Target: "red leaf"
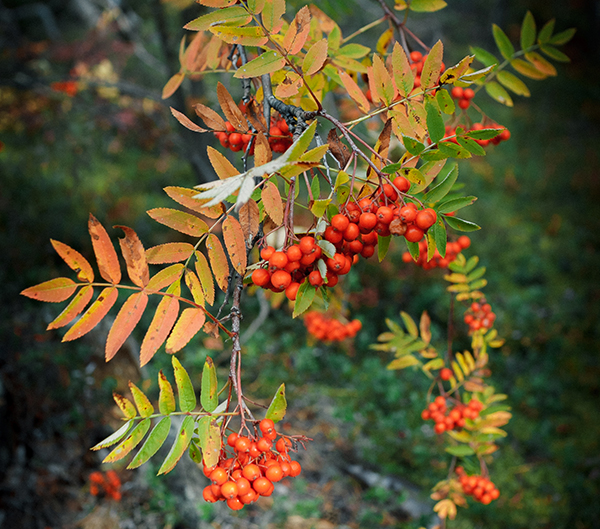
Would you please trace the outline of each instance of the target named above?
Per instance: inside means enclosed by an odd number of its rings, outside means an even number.
[[[222,291],[226,292],[228,286],[229,268],[226,255],[224,251],[221,243],[217,236],[213,234],[209,234],[206,243],[208,251],[208,255],[213,273],[217,284]]]
[[[56,278],[23,290],[20,294],[30,298],[46,302],[62,302],[69,298],[76,290],[78,285],[74,281],[69,278]]]
[[[261,195],[262,200],[265,210],[274,223],[278,226],[283,222],[283,207],[280,193],[276,185],[273,182],[269,181],[264,186]]]
[[[140,352],[140,366],[145,366],[164,342],[169,334],[177,318],[179,311],[179,299],[166,295],[161,301],[158,306],[155,314],[147,332],[143,340]]]
[[[107,362],[113,358],[131,333],[139,321],[146,307],[148,300],[148,295],[144,292],[139,292],[130,296],[125,302],[117,315],[108,335],[105,351],[105,357]]]
[[[142,244],[138,236],[134,230],[125,226],[114,226],[114,228],[121,228],[125,233],[125,238],[120,238],[119,241],[122,253],[126,262],[128,274],[131,280],[134,284],[143,288],[149,283],[149,270],[145,252]]]
[[[215,296],[215,291],[213,277],[206,257],[201,252],[197,251],[195,253],[196,259],[195,268],[203,289],[206,302],[210,305],[214,304]]]
[[[171,285],[180,278],[184,268],[184,264],[176,263],[162,270],[152,277],[146,287],[147,291],[153,290],[158,291],[162,290],[162,289]]]
[[[245,273],[247,262],[247,257],[244,233],[238,220],[231,216],[228,216],[223,223],[223,236],[229,255],[230,260],[235,270],[241,275]]]
[[[149,264],[156,264],[175,263],[187,260],[194,250],[194,247],[188,243],[166,243],[147,249],[146,252],[146,256]]]
[[[147,214],[156,221],[177,231],[193,237],[199,237],[208,231],[208,226],[204,221],[195,216],[185,212],[169,208],[156,208],[147,211]]]
[[[67,332],[63,338],[63,342],[77,339],[89,332],[103,319],[114,304],[118,297],[118,290],[115,286],[105,288],[94,302],[83,315]]]
[[[117,254],[106,230],[94,216],[90,214],[88,225],[88,229],[90,234],[101,277],[107,281],[117,285],[121,281],[121,271]]]
[[[56,251],[69,267],[77,273],[77,278],[81,281],[93,282],[94,278],[94,273],[90,264],[80,253],[64,243],[51,239],[51,243]]]
[[[197,125],[193,122],[186,116],[182,113],[176,110],[172,107],[170,107],[171,113],[179,122],[181,124],[188,129],[194,132],[208,132],[207,130]]]
[[[171,186],[164,188],[164,190],[170,198],[182,205],[207,217],[214,219],[220,217],[224,211],[222,203],[209,207],[203,205],[210,200],[200,200],[192,197],[198,194],[197,190],[180,187]]]
[[[89,285],[83,287],[75,296],[59,316],[48,325],[47,330],[56,329],[64,326],[68,324],[83,311],[91,299],[93,294],[93,287]]]
[[[198,308],[186,308],[182,313],[179,319],[173,329],[166,343],[166,352],[170,354],[174,354],[183,348],[197,333],[202,327],[206,318],[204,311]]]

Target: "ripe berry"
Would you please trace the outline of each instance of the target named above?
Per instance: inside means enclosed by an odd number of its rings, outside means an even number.
[[[360,231],[358,225],[354,223],[349,223],[346,229],[344,230],[343,234],[343,238],[347,241],[353,241],[359,237]]]
[[[309,283],[314,286],[321,286],[323,283],[323,279],[319,270],[313,270],[309,275]]]
[[[235,510],[240,510],[242,509],[244,505],[240,500],[239,498],[235,497],[236,498],[228,499],[227,501],[227,505],[230,509]]]
[[[275,430],[274,429],[274,422],[270,419],[264,418],[266,419],[261,420],[259,424],[259,429],[260,429],[262,433],[270,433]]]
[[[208,486],[203,489],[203,497],[206,502],[210,503],[214,503],[218,501],[218,499],[213,493],[211,489],[211,486]]]
[[[299,247],[303,254],[306,255],[310,254],[314,252],[316,248],[316,242],[313,237],[305,236],[300,239]]]
[[[435,211],[431,208],[427,208],[418,212],[415,219],[415,223],[417,227],[425,231],[431,227],[437,220],[437,215]]]
[[[286,253],[288,258],[288,261],[294,262],[298,261],[302,258],[303,254],[299,246],[297,245],[293,245],[288,248]]]
[[[399,176],[395,178],[393,182],[393,186],[401,192],[406,193],[410,188],[410,182],[406,178],[402,176]]]
[[[325,230],[323,237],[328,241],[332,243],[332,244],[336,244],[342,241],[343,235],[343,233],[334,229],[332,226],[328,226]]]
[[[244,453],[249,451],[251,445],[251,441],[246,437],[242,437],[244,436],[238,438],[235,444],[234,450],[239,453]]]
[[[261,495],[265,495],[268,491],[272,485],[272,484],[267,478],[263,477],[259,477],[259,478],[255,480],[253,484],[253,488],[257,493]]]
[[[392,220],[393,220],[394,216],[394,211],[390,208],[386,206],[380,206],[377,211],[376,216],[379,222],[389,225]]]
[[[211,473],[210,478],[211,482],[215,485],[219,486],[223,484],[227,481],[228,478],[227,473],[223,468],[217,468]]]
[[[301,464],[296,461],[291,461],[290,464],[290,469],[291,467],[290,473],[290,477],[294,477],[298,476],[301,472]]]
[[[369,231],[373,229],[377,223],[377,218],[375,214],[369,212],[365,212],[360,215],[359,222],[359,227],[365,230],[365,231]]]
[[[415,220],[417,213],[417,212],[413,207],[407,206],[403,206],[399,211],[399,217],[403,222],[407,223],[411,223]]]
[[[274,464],[267,469],[265,473],[265,477],[272,482],[276,482],[280,481],[283,477],[283,472],[281,466],[278,464]]]
[[[424,234],[423,230],[422,230],[417,227],[413,225],[409,225],[411,226],[408,226],[406,231],[404,235],[407,240],[411,242],[418,242],[423,238]]]
[[[285,291],[286,296],[290,301],[294,301],[296,299],[298,290],[299,290],[300,284],[301,283],[295,282],[291,282],[288,286]]]
[[[451,91],[451,96],[456,99],[462,99],[463,97],[464,91],[462,87],[454,86]]]
[[[271,282],[274,288],[281,291],[287,288],[291,283],[291,277],[290,273],[284,270],[277,270],[272,274],[271,278]]]
[[[283,269],[288,263],[288,257],[286,253],[277,251],[270,256],[269,261],[269,269]]]
[[[247,479],[248,481],[252,482],[260,478],[262,474],[260,469],[257,464],[251,464],[247,465],[242,469],[242,473],[243,477]]]
[[[227,444],[232,447],[234,447],[236,442],[239,437],[240,436],[236,433],[232,433],[228,436],[227,440]]]
[[[336,230],[340,232],[344,232],[350,223],[349,219],[345,215],[341,214],[337,214],[332,217],[331,222],[331,226]]]
[[[440,378],[445,381],[450,380],[450,379],[453,375],[452,370],[448,368],[443,368],[440,372]]]
[[[421,52],[417,51],[412,51],[410,54],[410,58],[413,63],[416,63],[421,61],[423,57]]]
[[[264,248],[263,248],[260,253],[262,259],[263,259],[268,261],[272,255],[275,251],[275,250],[272,246],[268,246]]]
[[[463,235],[458,238],[457,243],[459,244],[460,248],[465,249],[469,247],[471,243],[470,238],[467,236]]]
[[[466,88],[465,90],[464,88],[463,98],[466,99],[470,100],[471,99],[475,96],[475,94],[474,90],[470,88]]]
[[[224,498],[231,499],[237,497],[238,493],[238,488],[236,483],[232,481],[226,481],[221,487],[221,493]]]

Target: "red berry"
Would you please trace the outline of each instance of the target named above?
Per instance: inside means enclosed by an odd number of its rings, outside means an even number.
[[[394,179],[393,183],[394,187],[400,191],[401,192],[407,192],[410,188],[410,182],[406,178],[402,176],[399,176]]]
[[[359,227],[365,230],[369,231],[373,229],[377,223],[377,218],[375,214],[369,212],[365,212],[360,215],[359,222]]]
[[[440,378],[445,381],[450,380],[450,379],[453,375],[452,370],[448,368],[443,368],[440,372]]]
[[[271,282],[274,288],[281,291],[287,288],[291,283],[291,277],[290,273],[284,270],[277,270],[272,274],[271,278]]]
[[[310,284],[314,286],[321,286],[323,283],[323,279],[319,270],[315,270],[310,273],[308,277],[309,281]]]
[[[331,222],[331,226],[336,230],[340,232],[344,232],[350,223],[349,219],[345,215],[341,214],[337,214],[332,217]]]

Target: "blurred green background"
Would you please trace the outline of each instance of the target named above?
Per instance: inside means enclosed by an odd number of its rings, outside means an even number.
[[[178,69],[177,53],[183,25],[201,12],[187,2],[24,2],[13,0],[0,4],[0,246],[0,528],[84,527],[104,506],[89,496],[87,477],[100,461],[86,449],[110,432],[112,390],[125,391],[126,380],[155,379],[157,370],[170,362],[160,353],[156,364],[141,374],[124,353],[118,363],[103,365],[103,330],[78,343],[60,344],[61,333],[44,330],[61,309],[19,297],[21,289],[69,272],[50,246],[49,238],[60,240],[91,256],[86,220],[91,211],[106,226],[122,224],[134,227],[147,247],[178,238],[144,214],[149,207],[173,206],[161,189],[168,185],[193,186],[206,176],[205,148],[214,138],[184,132],[170,115],[168,104],[183,110],[186,99],[213,104],[215,77],[188,84],[169,101],[159,99],[163,84]],[[576,27],[577,35],[564,49],[573,62],[558,65],[558,77],[530,82],[531,99],[515,97],[514,109],[503,108],[482,94],[481,108],[512,131],[512,140],[490,150],[488,157],[460,163],[460,179],[479,199],[467,216],[484,227],[473,235],[468,255],[477,254],[488,269],[486,293],[498,316],[497,327],[507,344],[491,356],[495,386],[507,394],[515,415],[490,471],[503,496],[489,507],[472,506],[447,526],[459,528],[594,528],[600,524],[599,304],[600,288],[598,201],[600,193],[599,132],[600,110],[599,45],[600,16],[596,2],[461,0],[435,15],[417,15],[409,27],[427,43],[444,40],[446,66],[465,56],[470,43],[494,51],[490,24],[497,23],[518,43],[519,27],[526,10],[531,9],[539,25],[553,17],[559,30]],[[387,357],[367,349],[383,329],[383,317],[398,319],[398,311],[431,313],[436,335],[442,337],[448,302],[440,272],[423,272],[401,262],[398,254],[389,264],[363,263],[349,279],[351,314],[364,324],[351,349],[306,343],[304,327],[284,310],[274,311],[247,343],[246,380],[253,395],[266,400],[284,380],[292,408],[286,420],[302,417],[336,447],[336,456],[384,475],[407,479],[419,490],[425,503],[431,486],[446,475],[448,459],[419,419],[427,384],[409,372],[386,372]],[[347,501],[358,505],[350,514],[332,516],[336,505],[320,488],[328,472],[313,471],[309,470],[283,505],[231,518],[207,505],[192,506],[197,518],[182,515],[185,494],[143,470],[121,474],[128,481],[122,505],[109,507],[116,527],[135,527],[286,526],[303,519],[353,527],[416,527],[427,522],[397,514],[405,497],[347,476]],[[376,1],[329,0],[317,3],[349,33],[381,14]],[[212,343],[198,342],[186,351],[183,363],[197,376],[208,353],[225,372],[228,352],[211,351]],[[50,87],[69,79],[74,68],[90,80],[88,88],[71,97]],[[247,327],[260,308],[257,298],[247,299]],[[324,430],[329,417],[338,434]],[[302,2],[288,1],[288,14]]]

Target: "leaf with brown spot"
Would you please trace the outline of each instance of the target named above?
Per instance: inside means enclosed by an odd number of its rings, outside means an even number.
[[[206,241],[206,246],[208,251],[208,255],[212,270],[217,284],[222,291],[226,292],[227,290],[229,278],[229,268],[226,255],[222,245],[218,237],[214,234],[209,234]]]
[[[195,254],[196,258],[195,267],[203,289],[206,302],[210,305],[214,304],[215,294],[215,290],[212,273],[207,259],[203,253],[196,251]]]
[[[271,161],[272,159],[272,152],[270,144],[265,135],[261,132],[259,132],[255,139],[255,167],[261,166]]]
[[[177,352],[187,345],[192,338],[201,330],[206,320],[206,316],[203,310],[199,308],[185,308],[182,312],[169,337],[166,343],[166,353],[173,354]]]
[[[260,212],[257,203],[251,199],[239,209],[239,221],[243,231],[245,239],[249,248],[249,242],[258,234],[260,225]]]
[[[392,103],[395,95],[394,85],[391,77],[382,59],[377,55],[373,55],[373,66],[371,71],[369,71],[369,77],[372,78],[372,82],[379,100],[384,102],[387,107]],[[371,95],[373,96],[373,91]]]
[[[168,208],[155,208],[147,211],[147,214],[156,221],[177,231],[193,237],[199,237],[208,231],[208,227],[206,223],[194,215],[179,210]]]
[[[394,79],[401,98],[406,98],[413,89],[414,83],[414,73],[410,66],[408,59],[404,50],[400,44],[397,41],[394,45],[392,55],[392,66]]]
[[[134,284],[143,288],[148,284],[149,278],[149,269],[144,248],[138,236],[134,230],[125,226],[114,226],[114,228],[119,228],[123,230],[125,234],[125,238],[120,238],[119,241],[123,256],[126,262],[128,274],[131,280]]]
[[[223,236],[230,260],[233,267],[240,275],[244,275],[247,264],[247,257],[244,233],[239,222],[235,217],[228,216],[223,223]]]
[[[179,300],[175,297],[165,295],[160,302],[156,310],[154,317],[143,340],[140,352],[140,366],[147,364],[164,342],[171,331],[179,313]],[[167,294],[180,295],[180,286],[178,281],[167,290]]]
[[[148,295],[144,292],[139,292],[130,296],[125,302],[118,313],[110,330],[108,336],[105,349],[105,358],[107,362],[113,358],[125,342],[141,318],[148,302]]]
[[[208,132],[208,130],[201,127],[197,125],[186,116],[172,107],[170,107],[171,112],[174,117],[178,120],[181,125],[194,132],[198,132],[202,133],[204,132]]]
[[[88,224],[88,228],[91,238],[94,251],[98,264],[101,277],[107,281],[117,285],[121,281],[121,271],[117,254],[107,232],[100,222],[90,213]]]
[[[219,103],[224,114],[228,120],[238,132],[246,133],[248,130],[248,126],[243,114],[223,84],[220,81],[217,86],[217,95]]]
[[[186,285],[191,293],[196,304],[202,306],[205,304],[204,295],[201,284],[197,275],[192,271],[186,268],[185,272],[184,277]]]
[[[45,302],[62,302],[69,298],[76,290],[78,285],[74,281],[69,278],[57,278],[50,280],[23,290],[20,294],[30,298]]]
[[[303,78],[295,72],[288,72],[285,77],[280,84],[276,86],[275,93],[275,97],[282,99],[288,98],[297,95],[303,83]]]
[[[346,167],[347,164],[350,159],[350,154],[349,150],[346,145],[342,143],[338,136],[335,128],[332,128],[329,132],[327,138],[327,143],[328,143],[330,152],[339,163],[342,168]]]
[[[300,51],[306,42],[309,34],[311,17],[308,6],[304,6],[299,10],[284,37],[283,46],[290,55],[295,55],[300,52]]]
[[[187,259],[192,255],[194,248],[190,243],[165,243],[145,250],[148,263],[153,264],[158,264],[175,263],[183,261]]]
[[[274,223],[278,226],[283,222],[283,207],[280,193],[276,185],[272,181],[267,181],[264,186],[261,192],[261,197],[265,210]]]
[[[235,176],[239,175],[240,173],[223,154],[212,147],[208,145],[207,149],[207,153],[210,161],[212,165],[220,179],[226,179]]]
[[[104,318],[116,301],[118,297],[118,291],[116,287],[107,287],[102,291],[98,297],[82,316],[66,333],[62,340],[63,342],[77,339],[89,332]]]
[[[113,397],[117,405],[120,409],[124,415],[127,419],[133,418],[137,416],[137,412],[135,407],[133,403],[128,399],[121,395],[113,392]]]
[[[423,91],[433,87],[437,84],[441,74],[441,66],[443,54],[443,46],[442,42],[438,40],[432,48],[426,58],[423,67],[421,75],[421,88]]]
[[[62,311],[60,315],[56,318],[48,325],[47,330],[60,328],[68,324],[83,311],[91,299],[93,294],[93,288],[90,284],[82,288],[73,298],[66,308]]]
[[[77,273],[77,278],[81,281],[93,282],[94,278],[94,273],[90,264],[80,253],[64,243],[51,239],[51,244],[59,255],[71,269]]]
[[[207,320],[204,325],[203,328],[203,332],[204,332],[209,335],[216,339],[219,338],[219,325],[210,320]]]
[[[198,194],[197,190],[186,188],[173,186],[170,186],[163,189],[169,197],[178,203],[194,211],[212,219],[219,218],[224,211],[223,204],[219,204],[214,206],[208,207],[204,206],[209,200],[202,200],[194,198],[193,197]]]

